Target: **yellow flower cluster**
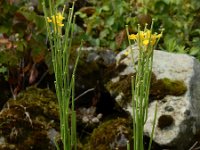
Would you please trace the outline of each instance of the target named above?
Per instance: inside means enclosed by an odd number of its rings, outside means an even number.
[[[52,22],[54,25],[54,31],[57,31],[58,28],[58,33],[61,33],[61,30],[64,25],[62,22],[64,18],[62,14],[60,12],[58,13],[57,14],[52,16],[51,19],[48,17],[47,16],[47,21],[50,22]]]
[[[153,46],[156,44],[157,39],[158,39],[163,35],[161,34],[152,34],[151,30],[147,30],[145,31],[140,31],[136,34],[132,34],[128,36],[130,37],[127,37],[131,40],[135,40],[140,46],[145,46],[145,47],[149,46],[149,43],[152,47]]]

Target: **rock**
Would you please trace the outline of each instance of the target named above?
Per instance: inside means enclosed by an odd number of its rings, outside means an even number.
[[[113,150],[117,149],[122,150],[126,150],[127,142],[131,140],[132,131],[130,127],[131,122],[127,119],[123,118],[116,118],[118,119],[113,119],[105,122],[100,125],[99,126],[98,128],[94,129],[94,131],[92,133],[88,143],[84,146],[84,150],[92,149],[93,150]]]
[[[2,110],[0,114],[0,123],[1,121],[0,130],[0,149],[3,150],[13,149],[18,150],[39,149],[52,150],[56,150],[54,142],[54,138],[59,136],[59,124],[58,109],[57,100],[54,93],[47,89],[38,89],[30,86],[27,90],[21,93],[17,96],[16,100],[10,99],[6,104]]]
[[[98,99],[99,96],[98,96],[101,91],[105,92],[104,91],[103,86],[105,82],[105,80],[109,78],[110,77],[106,77],[106,73],[112,66],[116,64],[115,53],[107,49],[99,49],[92,47],[83,47],[81,50],[81,54],[77,68],[76,79],[75,88],[76,86],[75,92],[76,90],[76,97],[78,97],[84,93],[86,93],[77,100],[76,101],[76,106],[79,107],[90,107],[92,102],[93,103],[98,103],[90,100],[94,99]]]
[[[185,54],[178,54],[170,53],[162,51],[155,50],[154,53],[153,68],[153,72],[151,82],[151,86],[149,99],[150,99],[148,119],[145,125],[144,129],[145,135],[150,135],[152,128],[152,124],[154,117],[155,106],[157,102],[157,118],[155,132],[153,140],[160,145],[166,146],[171,149],[180,150],[188,149],[188,146],[191,141],[196,133],[200,130],[200,117],[199,113],[200,109],[200,63],[193,57],[189,56]],[[113,72],[113,77],[106,85],[107,90],[114,96],[118,104],[131,114],[132,114],[131,96],[131,87],[130,78],[135,75],[135,71],[131,60],[130,48],[129,48],[119,53],[116,57],[117,64]],[[138,49],[134,45],[133,49],[134,53],[134,60],[136,66],[137,62]]]
[[[82,123],[87,125],[87,126],[91,125],[92,126],[94,124],[98,124],[100,123],[100,119],[101,119],[103,115],[101,113],[97,114],[96,113],[96,107],[92,106],[88,108],[82,107],[77,109],[76,112],[77,115],[76,116],[78,121],[80,121]]]

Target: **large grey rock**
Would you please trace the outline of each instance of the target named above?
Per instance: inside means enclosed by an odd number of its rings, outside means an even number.
[[[157,116],[155,132],[153,140],[159,144],[167,146],[171,149],[182,150],[187,149],[190,142],[194,136],[200,129],[200,63],[193,57],[189,56],[185,54],[178,54],[170,53],[162,51],[154,50],[153,71],[154,76],[155,74],[156,81],[159,81],[156,85],[158,89],[150,90],[150,98],[152,102],[149,105],[149,110],[148,119],[145,125],[144,129],[145,135],[150,135],[151,133],[154,116],[155,106],[157,102]],[[130,76],[135,73],[132,62],[131,55],[128,51],[130,51],[130,48],[128,48],[117,55],[117,64],[116,69],[117,75],[114,76],[106,86],[109,91],[115,98],[119,105],[132,114]],[[168,84],[173,87],[170,87],[167,83],[163,91],[161,90],[159,89],[160,84],[162,80],[172,82]],[[137,47],[133,46],[134,56],[134,62],[137,67],[137,59],[138,51]],[[156,96],[155,94],[156,92],[163,96]],[[175,92],[171,92],[174,88]],[[165,93],[162,95],[161,91]],[[183,90],[180,93],[179,90]]]

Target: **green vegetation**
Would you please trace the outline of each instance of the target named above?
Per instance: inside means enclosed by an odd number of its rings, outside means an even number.
[[[161,26],[165,29],[162,40],[158,43],[158,48],[164,50],[172,52],[185,53],[192,55],[199,59],[200,59],[200,31],[199,27],[200,25],[199,21],[200,16],[199,12],[200,8],[200,0],[195,0],[191,1],[187,0],[179,0],[175,1],[171,0],[153,0],[149,2],[138,0],[120,0],[110,1],[104,0],[100,1],[90,0],[82,5],[77,2],[77,7],[75,11],[79,18],[75,27],[75,35],[76,42],[83,38],[87,45],[111,48],[113,50],[121,50],[127,47],[128,45],[125,28],[125,25],[129,25],[130,31],[134,33],[137,32],[137,24],[139,23],[143,25],[146,23],[151,23],[151,18],[154,18],[154,31],[157,31]],[[48,51],[48,48],[43,44],[47,41],[45,23],[43,19],[42,1],[38,1],[38,3],[34,3],[30,1],[4,1],[6,0],[0,2],[0,8],[1,12],[0,17],[1,22],[0,25],[0,72],[6,74],[7,80],[12,72],[16,72],[13,68],[18,68],[18,73],[20,69],[24,72],[22,73],[29,75],[31,70],[29,64],[33,63],[37,64],[43,61],[47,64],[50,73],[54,72],[51,63],[51,56]],[[63,5],[65,1],[59,0],[57,5],[59,6]],[[81,44],[79,42],[74,44]]]
[[[1,22],[0,25],[0,67],[0,72],[11,72],[14,70],[11,68],[19,68],[21,63],[21,69],[27,67],[29,63],[39,63],[44,60],[49,56],[46,55],[47,51],[47,47],[45,46],[46,34],[45,23],[42,15],[38,14],[39,4],[37,7],[33,6],[25,1],[0,1],[0,8],[1,12],[0,17]],[[26,73],[27,73],[27,70],[22,70]],[[48,60],[46,64],[49,64]],[[8,69],[6,71],[4,67]]]
[[[70,7],[67,17],[66,22],[64,22],[65,16],[64,17],[65,7],[60,12],[57,7],[57,3],[52,2],[54,1],[49,0],[48,9],[45,3],[43,3],[43,8],[45,16],[46,25],[48,37],[49,38],[52,57],[52,61],[55,75],[55,85],[59,108],[60,126],[61,138],[64,150],[68,150],[77,149],[76,133],[76,115],[74,103],[75,85],[75,74],[79,58],[79,51],[73,68],[72,75],[70,74],[69,63],[71,46],[73,38],[74,31],[75,17],[73,17],[74,7],[74,2],[71,9]],[[56,140],[57,148],[58,150],[60,149],[58,144]],[[62,34],[62,29],[65,29],[64,34]]]
[[[100,1],[93,1],[91,3],[96,6],[93,13],[89,15],[86,10],[83,16],[83,12],[79,12],[80,16],[83,18],[85,25],[84,25],[87,36],[84,35],[86,40],[91,44],[97,46],[104,46],[116,50],[115,48],[122,49],[128,45],[126,42],[125,25],[128,24],[134,32],[136,32],[138,23],[145,25],[145,23],[151,24],[151,18],[155,18],[154,25],[154,29],[159,29],[159,27],[163,27],[165,31],[163,35],[163,40],[159,43],[159,48],[172,52],[186,53],[194,56],[200,59],[200,54],[199,50],[200,44],[200,32],[199,28],[200,24],[198,20],[199,20],[200,14],[198,13],[200,9],[200,1],[196,0],[192,1],[184,0],[179,0],[175,1],[171,0],[153,0],[149,2],[145,2],[145,4],[140,0],[135,1],[131,0],[109,1],[104,0]],[[145,10],[143,9],[145,5]]]
[[[129,44],[129,53],[131,54],[132,62],[133,66],[136,71],[136,75],[131,77],[132,97],[132,103],[133,125],[133,132],[134,150],[144,150],[144,140],[143,138],[144,126],[148,118],[149,96],[151,80],[152,68],[154,52],[154,50],[157,45],[157,44],[163,33],[157,34],[158,33],[153,33],[153,21],[151,24],[151,28],[149,29],[147,28],[147,24],[145,25],[144,30],[141,30],[141,26],[139,24],[138,27],[138,33],[136,34],[129,34],[128,25],[127,28],[127,32]],[[132,45],[131,40],[132,40],[137,44],[139,48],[138,57],[137,62],[138,60],[137,68],[135,65],[134,54],[134,50],[132,49]],[[154,114],[154,118],[152,131],[150,136],[150,140],[148,150],[152,149],[151,148],[152,141],[154,132],[157,110],[157,106],[156,106]]]
[[[156,98],[161,99],[166,95],[181,95],[185,93],[187,89],[182,81],[172,81],[168,79],[157,80],[151,73],[153,56],[153,50],[157,44],[159,49],[170,52],[185,53],[194,56],[200,60],[200,12],[200,1],[198,0],[132,0],[89,0],[82,5],[78,1],[74,11],[74,3],[66,0],[57,0],[55,4],[51,4],[51,0],[26,1],[26,0],[17,1],[9,0],[2,0],[0,4],[0,75],[5,78],[10,86],[14,99],[20,90],[32,84],[33,80],[39,77],[39,70],[35,67],[37,64],[44,63],[47,71],[50,74],[55,73],[55,87],[59,106],[61,138],[64,150],[76,149],[77,144],[76,133],[76,115],[74,101],[75,72],[79,56],[71,55],[72,47],[78,47],[83,39],[85,46],[105,47],[117,52],[122,50],[131,44],[129,40],[134,40],[138,43],[140,51],[144,50],[139,55],[138,67],[133,79],[132,75],[126,76],[121,76],[120,82],[109,86],[114,92],[120,90],[123,92],[130,91],[124,94],[133,102],[133,125],[134,143],[130,142],[135,150],[143,150],[143,127],[147,119],[147,112],[149,100]],[[126,129],[127,121],[123,119],[117,119],[100,125],[99,128],[95,129],[87,146],[93,149],[106,149],[118,147],[116,134],[120,133],[120,138],[126,135],[128,140],[130,139],[129,129]],[[170,116],[164,116],[160,118],[158,126],[162,129],[173,124],[173,118]],[[160,35],[151,31],[161,32],[160,27],[166,29],[162,34],[162,39],[158,42]],[[139,33],[131,35],[127,41],[127,31],[131,33]],[[146,23],[151,25],[151,30],[147,30]],[[138,35],[144,35],[144,39],[138,39]],[[74,13],[77,17],[77,21],[73,17]],[[72,60],[75,64],[70,68]],[[126,66],[121,65],[119,71]],[[25,85],[26,78],[30,81]],[[154,27],[151,23],[154,17]],[[0,124],[1,128],[6,124]],[[106,138],[101,134],[107,134]],[[137,24],[141,25],[138,30]],[[92,64],[95,68],[97,64]],[[116,140],[111,142],[111,138]],[[47,37],[46,30],[49,32]],[[57,150],[60,147],[58,143]],[[128,85],[131,80],[132,84]],[[101,145],[105,143],[108,145]],[[73,43],[72,39],[75,39]],[[111,131],[111,133],[106,132]]]

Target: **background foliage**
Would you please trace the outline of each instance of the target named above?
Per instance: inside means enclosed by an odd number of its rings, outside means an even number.
[[[126,33],[125,30],[125,25],[129,25],[131,33],[135,33],[137,30],[137,24],[139,23],[143,25],[146,23],[150,23],[153,17],[155,21],[154,31],[158,31],[161,26],[165,29],[163,37],[158,46],[159,49],[171,52],[186,53],[194,56],[200,60],[200,21],[200,0],[147,0],[143,1],[139,0],[88,0],[77,0],[75,10],[77,15],[77,19],[75,31],[75,45],[79,45],[80,39],[84,39],[86,46],[106,47],[116,51],[120,51],[128,46]],[[43,14],[41,4],[42,0],[2,0],[0,3],[0,60],[0,73],[3,74],[12,84],[12,74],[25,74],[30,79],[37,70],[37,64],[45,63],[49,73],[52,73],[51,60],[51,56],[48,51],[47,42],[46,31],[43,18]],[[66,0],[57,0],[57,5],[61,5],[66,4],[68,8],[72,4]]]

